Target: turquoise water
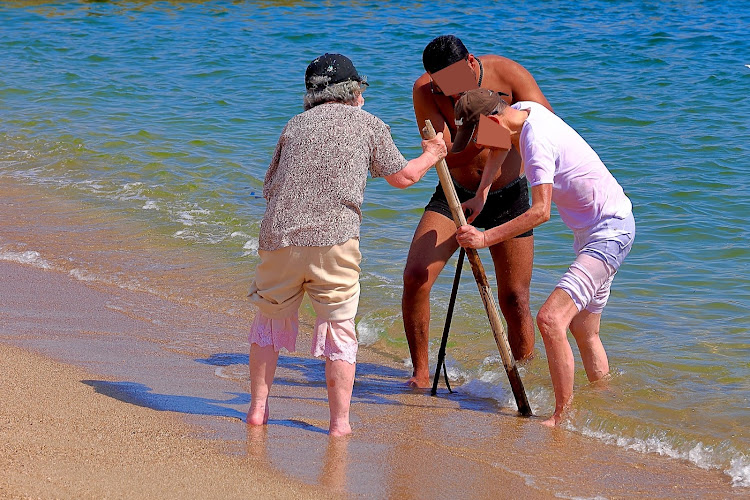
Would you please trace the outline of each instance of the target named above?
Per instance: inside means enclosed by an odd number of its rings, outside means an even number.
[[[750,148],[750,40],[750,5],[740,0],[722,2],[481,2],[326,3],[324,8],[312,2],[2,2],[0,12],[0,176],[86,202],[116,231],[123,220],[146,226],[146,244],[163,249],[198,249],[211,257],[212,284],[228,293],[247,280],[256,260],[258,226],[265,206],[259,193],[276,139],[286,121],[301,110],[304,68],[311,59],[325,51],[347,53],[370,82],[365,107],[390,125],[395,141],[408,158],[419,153],[419,136],[411,105],[411,84],[421,73],[421,50],[437,34],[456,33],[476,55],[495,53],[515,59],[532,72],[556,112],[577,129],[599,153],[633,201],[638,227],[637,243],[617,277],[601,328],[614,376],[610,393],[587,390],[581,368],[577,409],[566,426],[573,431],[641,452],[659,453],[724,471],[735,486],[750,487],[750,254],[746,222],[750,211]],[[438,178],[433,171],[417,186],[400,192],[378,179],[369,182],[363,212],[363,294],[358,326],[361,342],[405,360],[408,356],[400,318],[401,274],[411,236]],[[513,404],[476,289],[467,267],[453,323],[448,363],[452,378],[467,392]],[[556,216],[537,231],[531,308],[536,312],[572,257],[572,238]],[[535,412],[550,412],[553,401],[540,338],[540,357],[521,370]],[[450,264],[434,290],[432,352],[436,352],[453,274]],[[49,262],[64,258],[27,242],[6,241],[0,233],[0,258],[17,258],[16,246],[26,243]],[[151,287],[134,267],[111,273],[131,286]],[[494,281],[488,255],[483,254],[490,281]],[[97,272],[106,274],[107,262],[97,262]]]

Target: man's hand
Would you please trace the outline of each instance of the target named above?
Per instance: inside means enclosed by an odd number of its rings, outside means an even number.
[[[468,224],[471,224],[478,216],[481,212],[485,203],[485,200],[479,194],[471,199],[461,204],[463,212],[466,216],[466,220]]]
[[[480,231],[474,227],[467,224],[457,229],[456,236],[457,241],[460,246],[466,248],[472,248],[477,249],[486,247],[484,235],[484,232]]]

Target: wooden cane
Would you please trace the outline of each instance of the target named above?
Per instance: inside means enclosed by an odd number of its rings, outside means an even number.
[[[492,291],[487,279],[477,250],[472,248],[465,248],[466,254],[470,263],[489,321],[490,325],[520,413],[524,416],[530,416],[532,413],[516,363],[511,351],[497,308]],[[451,210],[454,222],[457,228],[467,224],[445,160],[441,159],[437,162],[436,167],[440,182]],[[425,120],[425,126],[422,130],[422,134],[425,139],[435,138],[436,134],[430,120]]]

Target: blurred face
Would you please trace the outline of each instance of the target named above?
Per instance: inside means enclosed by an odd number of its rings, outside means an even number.
[[[441,70],[434,73],[430,73],[432,93],[436,95],[446,95],[455,98],[459,97],[463,93],[478,86],[475,74],[468,59],[463,59]]]

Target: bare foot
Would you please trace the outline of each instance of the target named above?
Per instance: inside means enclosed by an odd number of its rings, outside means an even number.
[[[530,361],[536,358],[536,351],[532,351],[525,356],[519,359],[516,359],[516,362],[520,364],[525,364]]]
[[[331,423],[329,427],[329,435],[332,437],[340,437],[349,435],[353,432],[349,424],[350,423],[341,424],[337,424]]]
[[[557,426],[561,420],[561,417],[556,414],[545,420],[540,423],[543,425],[551,428]]]
[[[412,388],[418,388],[422,389],[429,388],[433,385],[432,384],[428,376],[417,376],[415,375],[405,382],[405,386],[406,385]]]
[[[267,402],[263,405],[257,405],[257,407],[251,406],[247,414],[247,424],[255,426],[258,425],[263,425],[267,424],[269,415],[269,407]]]

